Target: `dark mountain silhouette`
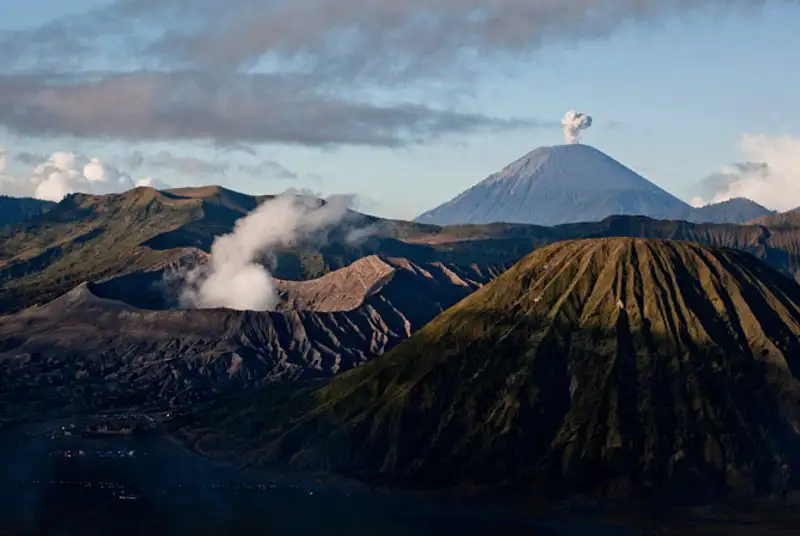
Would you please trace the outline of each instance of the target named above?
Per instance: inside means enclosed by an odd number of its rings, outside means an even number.
[[[55,204],[51,202],[28,198],[18,198],[0,195],[0,226],[22,222],[30,219],[41,214],[46,210]]]
[[[716,223],[742,223],[769,213],[769,210],[749,200],[737,199],[696,209],[672,195],[602,152],[587,145],[576,144],[551,147],[541,147],[529,153],[462,193],[452,200],[421,215],[415,221],[422,223],[439,225],[480,224],[503,222],[551,226],[571,222],[596,222],[613,215],[642,215],[654,218]]]
[[[754,219],[767,216],[774,212],[755,202],[745,198],[735,198],[730,200],[718,203],[711,204],[701,207],[692,209],[683,219],[695,222],[706,223],[741,223],[748,222]]]
[[[800,286],[743,252],[675,241],[619,238],[570,241],[541,248],[436,319],[389,353],[318,388],[301,391],[269,391],[255,401],[225,404],[182,430],[181,435],[199,449],[209,453],[234,451],[245,461],[266,466],[287,464],[297,469],[333,471],[398,485],[431,488],[456,485],[499,486],[551,498],[583,493],[602,498],[658,497],[693,502],[733,495],[748,497],[800,488]]]

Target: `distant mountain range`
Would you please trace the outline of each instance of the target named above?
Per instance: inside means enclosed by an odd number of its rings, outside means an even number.
[[[482,224],[498,222],[533,224],[550,226],[567,223],[600,221],[611,215],[642,215],[658,219],[682,220],[704,223],[743,223],[772,212],[766,208],[746,199],[735,199],[722,203],[695,208],[670,194],[602,152],[588,145],[574,144],[536,149],[462,193],[452,200],[421,215],[415,221],[421,223],[441,225],[468,224]]]
[[[0,227],[0,315],[52,300],[83,282],[94,282],[121,275],[155,271],[183,256],[187,249],[209,253],[215,237],[232,231],[236,221],[270,196],[252,196],[217,187],[159,191],[143,187],[120,194],[102,196],[72,194],[40,215],[15,225]],[[275,277],[286,280],[312,280],[370,255],[405,259],[418,264],[441,262],[449,265],[486,267],[509,266],[534,249],[556,241],[586,237],[627,236],[682,239],[746,250],[789,276],[800,280],[800,225],[786,225],[780,217],[776,229],[762,222],[750,225],[694,224],[683,221],[664,221],[635,216],[613,216],[602,221],[546,227],[516,224],[439,226],[376,218],[353,212],[322,243],[302,243],[276,252],[270,267]],[[369,229],[362,241],[354,242],[345,239],[352,228]]]

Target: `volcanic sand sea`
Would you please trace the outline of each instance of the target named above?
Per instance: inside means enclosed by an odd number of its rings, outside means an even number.
[[[377,490],[341,481],[330,482],[300,475],[284,476],[244,469],[191,452],[159,431],[141,434],[82,437],[80,431],[86,427],[77,419],[20,424],[0,434],[0,535],[79,534],[172,534],[221,534],[300,535],[304,534],[381,535],[414,535],[455,534],[475,536],[503,534],[545,536],[564,534],[584,536],[630,534],[628,530],[611,527],[563,527],[557,531],[526,520],[511,520],[489,509],[481,510],[468,505],[421,498],[412,494]]]

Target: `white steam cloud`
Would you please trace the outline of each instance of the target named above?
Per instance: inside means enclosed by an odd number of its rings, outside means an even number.
[[[580,132],[591,127],[593,121],[592,117],[586,114],[577,112],[574,110],[569,110],[562,119],[563,130],[566,144],[576,144],[580,142]]]
[[[274,309],[278,302],[278,294],[273,277],[258,260],[280,247],[292,246],[301,239],[343,220],[353,199],[351,196],[331,196],[323,203],[319,199],[306,196],[298,196],[287,193],[265,202],[245,217],[237,221],[233,232],[216,238],[212,246],[210,263],[188,273],[180,299],[181,306],[195,308],[226,308],[238,310],[268,311]]]
[[[740,142],[740,150],[747,161],[724,167],[721,171],[708,177],[701,183],[702,195],[693,199],[692,204],[701,206],[706,204],[722,202],[735,198],[747,198],[773,210],[785,211],[800,207],[800,139],[784,136],[744,135]]]

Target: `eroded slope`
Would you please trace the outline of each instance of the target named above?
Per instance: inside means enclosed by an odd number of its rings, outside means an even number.
[[[131,292],[125,296],[114,296],[115,289],[131,290],[130,277],[122,278],[127,283],[115,286],[113,280],[100,285],[84,284],[48,304],[0,318],[0,397],[9,409],[13,404],[61,410],[126,405],[181,405],[276,380],[323,377],[357,366],[395,346],[440,313],[492,279],[502,268],[481,270],[440,264],[418,265],[402,259],[367,258],[332,274],[323,282],[277,282],[286,292],[279,312],[245,312],[222,310],[143,309],[117,299],[144,294]]]

